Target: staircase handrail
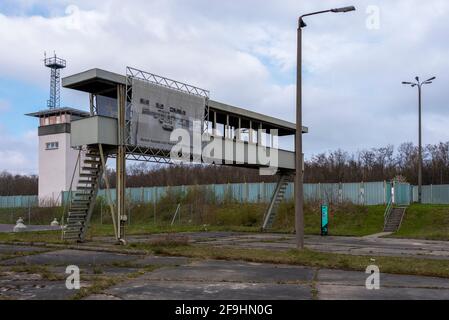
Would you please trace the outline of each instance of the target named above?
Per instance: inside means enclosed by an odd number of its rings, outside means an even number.
[[[78,155],[74,170],[72,176],[69,190],[68,197],[68,198],[64,204],[63,214],[62,217],[61,222],[61,226],[65,225],[64,224],[64,220],[65,216],[67,213],[70,202],[71,204],[72,198],[73,183],[78,166],[79,162],[80,164],[81,152],[82,151],[80,148]]]
[[[393,204],[392,199],[390,199],[387,205],[386,209],[384,213],[384,227],[386,226],[389,218],[391,214],[393,208]]]
[[[279,192],[279,191],[287,178],[287,176],[283,175],[281,175],[277,185],[273,194],[271,198],[271,200],[269,204],[263,219],[263,224],[262,229],[265,230],[267,226],[269,219],[270,213],[274,205],[275,200]]]

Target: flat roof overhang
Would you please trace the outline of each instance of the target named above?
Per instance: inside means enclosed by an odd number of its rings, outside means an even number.
[[[117,98],[117,85],[126,85],[126,76],[100,69],[92,69],[87,71],[69,76],[62,79],[62,87],[94,94],[107,96],[113,98]],[[290,122],[273,117],[265,115],[245,109],[233,106],[209,99],[208,104],[211,111],[215,112],[219,115],[218,120],[222,120],[219,122],[224,124],[223,115],[229,115],[232,117],[239,117],[243,119],[250,120],[262,124],[263,129],[279,129],[279,136],[294,135],[296,131],[296,127],[295,123]],[[308,133],[308,127],[303,127],[303,133]]]
[[[82,117],[86,117],[90,116],[89,112],[87,112],[73,108],[67,107],[61,107],[63,108],[48,109],[42,110],[37,112],[25,114],[27,116],[35,117],[40,118],[46,116],[50,116],[64,114],[70,114],[76,116]]]

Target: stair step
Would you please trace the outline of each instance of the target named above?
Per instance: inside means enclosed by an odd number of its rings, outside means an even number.
[[[86,171],[90,171],[95,172],[99,171],[99,168],[97,167],[87,167],[83,166],[82,169],[82,170]]]
[[[70,216],[67,218],[67,222],[78,220],[81,221],[86,221],[86,217],[88,216],[85,215],[83,216]]]
[[[100,161],[98,160],[85,159],[83,162],[86,164],[95,164],[99,165],[100,163]]]
[[[77,186],[77,190],[89,190],[93,191],[93,187],[79,186]]]
[[[86,193],[80,194],[82,193],[77,193],[72,199],[70,202],[71,203],[75,202],[73,201],[82,200],[87,200],[91,198],[92,196],[92,194],[91,193],[87,194]]]
[[[71,211],[70,210],[69,215],[68,217],[77,216],[86,216],[87,214],[87,210],[82,210],[84,211]]]
[[[68,235],[64,235],[64,240],[80,240],[80,234],[66,234]]]
[[[76,240],[80,239],[80,233],[78,232],[74,233],[68,233],[64,235],[64,239],[69,240],[67,239]]]
[[[79,238],[80,235],[82,231],[80,230],[74,230],[70,232],[67,232],[67,236],[73,236]]]
[[[88,200],[73,200],[73,202],[79,204],[84,204],[82,203],[86,204],[86,206],[91,202]]]
[[[100,157],[100,155],[98,151],[88,151],[85,155],[88,157],[94,157],[92,156],[99,157]]]
[[[92,179],[90,180],[80,180],[79,179],[78,184],[92,184],[96,183],[96,179]]]
[[[83,215],[87,214],[87,209],[82,209],[84,210],[69,210],[69,215]]]
[[[86,206],[72,206],[69,211],[70,212],[84,212],[88,210],[87,204]]]
[[[88,173],[80,173],[79,176],[81,177],[96,178],[97,178],[97,175],[96,174]]]
[[[66,232],[70,233],[74,233],[81,232],[84,227],[85,226],[79,225],[74,225],[76,224],[70,225],[70,224],[66,226]]]
[[[69,229],[68,230],[68,226],[67,228],[64,232],[65,235],[77,235],[81,233],[81,232],[80,228],[78,228],[74,229],[73,227]]]

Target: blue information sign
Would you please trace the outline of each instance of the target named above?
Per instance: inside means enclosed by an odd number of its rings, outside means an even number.
[[[328,234],[328,216],[329,218],[328,211],[328,205],[322,205],[321,208],[321,235],[323,236],[327,236]]]

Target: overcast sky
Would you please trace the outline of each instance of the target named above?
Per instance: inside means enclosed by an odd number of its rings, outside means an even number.
[[[340,148],[353,152],[363,149],[417,140],[417,89],[401,86],[401,81],[411,80],[417,75],[426,78],[437,76],[435,83],[424,88],[423,128],[424,144],[449,140],[449,110],[447,106],[449,75],[449,0],[346,1],[332,0],[266,0],[215,1],[211,0],[78,0],[0,0],[0,169],[23,173],[37,173],[37,120],[22,115],[45,108],[49,92],[49,71],[42,65],[44,51],[53,52],[68,60],[68,67],[62,72],[64,76],[96,67],[122,73],[128,65],[209,89],[213,99],[295,122],[296,27],[298,14],[341,6],[356,5],[357,12],[309,17],[303,34],[304,54],[304,124],[310,127],[310,133],[304,137],[306,156]],[[87,109],[88,95],[62,89],[62,105]]]

